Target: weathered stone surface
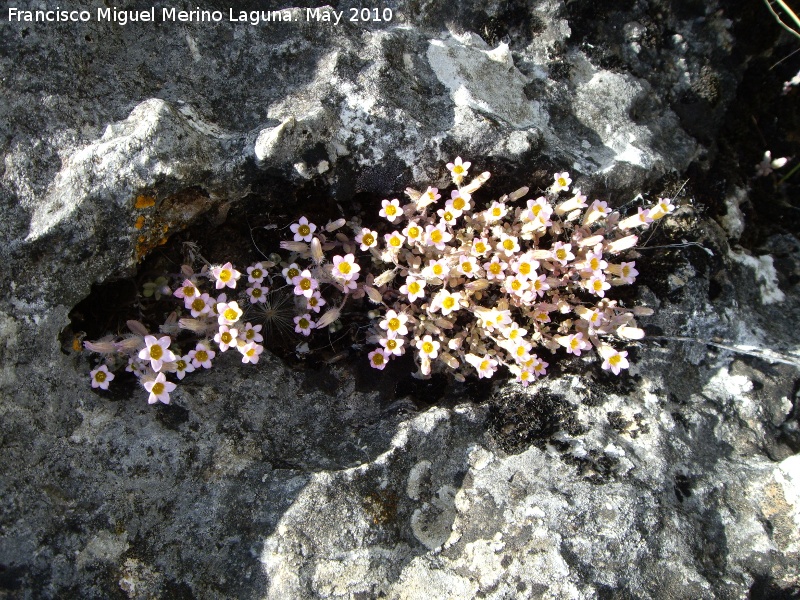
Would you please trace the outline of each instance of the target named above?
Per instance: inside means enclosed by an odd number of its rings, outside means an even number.
[[[800,261],[795,231],[765,229],[763,246],[730,248],[748,237],[748,172],[733,186],[715,179],[710,166],[740,167],[733,150],[717,141],[736,108],[746,65],[776,42],[740,35],[756,17],[713,4],[637,2],[622,11],[607,3],[524,2],[396,3],[391,24],[307,23],[304,9],[293,9],[297,22],[264,24],[5,24],[0,49],[2,129],[0,335],[1,440],[0,596],[33,598],[268,597],[442,598],[769,597],[800,588],[800,484],[796,331]],[[223,361],[220,369],[188,377],[168,407],[148,407],[140,390],[122,386],[105,395],[89,390],[87,358],[61,345],[70,312],[95,284],[130,275],[166,239],[191,226],[206,232],[199,246],[215,244],[215,230],[238,205],[293,212],[307,191],[354,211],[363,198],[442,178],[441,161],[459,154],[494,172],[491,193],[544,184],[554,168],[570,170],[580,185],[620,206],[639,191],[666,195],[693,172],[681,204],[640,257],[639,300],[657,310],[647,322],[650,339],[632,350],[631,374],[613,380],[589,360],[561,361],[550,378],[526,390],[500,385],[471,404],[459,403],[469,388],[448,386],[442,406],[427,408],[350,361],[298,371],[266,353],[258,370]],[[701,208],[728,205],[721,229]],[[774,25],[757,12],[761,31]]]

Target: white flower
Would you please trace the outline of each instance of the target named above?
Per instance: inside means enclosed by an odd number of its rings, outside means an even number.
[[[309,222],[307,218],[304,216],[299,219],[298,223],[294,223],[289,227],[294,234],[294,242],[311,242],[313,235],[317,228],[315,224]]]
[[[202,342],[198,342],[195,349],[189,352],[187,357],[195,368],[201,367],[208,369],[212,366],[211,360],[215,357],[216,353],[210,349],[206,343]]]
[[[621,369],[626,369],[629,367],[629,363],[627,359],[627,351],[619,352],[612,347],[607,345],[602,345],[599,352],[604,359],[602,365],[602,369],[607,370],[611,370],[615,375],[619,375]]]
[[[99,388],[107,391],[110,382],[115,378],[114,374],[109,372],[107,365],[102,365],[90,372],[91,382],[92,388]]]
[[[551,187],[551,190],[555,193],[562,191],[568,191],[569,187],[572,182],[568,172],[563,172],[554,174],[554,183]]]
[[[221,351],[225,353],[229,347],[237,345],[238,329],[231,329],[226,325],[221,325],[217,334],[215,335],[214,340],[219,346]]]
[[[383,370],[388,362],[389,355],[382,349],[376,349],[368,354],[368,358],[372,367],[379,370]]]
[[[361,232],[355,237],[355,241],[360,244],[360,248],[362,251],[366,251],[370,248],[375,247],[377,243],[377,232],[369,229],[370,228],[362,228]]]
[[[453,180],[457,185],[461,183],[471,165],[471,162],[462,162],[461,157],[457,157],[453,163],[447,163],[446,167],[450,172]]]
[[[301,271],[300,267],[296,263],[292,263],[281,271],[286,281],[287,285],[293,285],[293,279],[299,275]]]
[[[483,264],[483,267],[486,273],[486,277],[489,281],[495,279],[500,281],[505,279],[505,269],[509,266],[501,260],[499,256],[495,255],[490,261]]]
[[[441,343],[432,339],[431,335],[425,335],[424,337],[416,342],[416,347],[423,358],[433,359],[437,357]]]
[[[240,272],[234,269],[231,263],[229,261],[220,267],[215,267],[211,269],[211,273],[216,281],[216,289],[221,289],[227,287],[234,289],[238,280],[241,276]]]
[[[597,273],[592,275],[590,279],[586,282],[585,287],[589,292],[602,298],[604,297],[606,291],[612,286],[607,282],[603,273]]]
[[[295,328],[295,332],[299,333],[305,336],[309,336],[311,333],[311,329],[316,328],[316,324],[311,318],[310,313],[305,314],[300,316],[294,317]]]
[[[445,229],[444,224],[441,222],[436,225],[427,225],[425,232],[425,243],[441,251],[445,249],[447,243],[452,239],[452,235]]]
[[[147,335],[144,339],[146,347],[139,352],[138,357],[145,361],[150,360],[152,369],[157,372],[161,370],[165,362],[174,362],[175,356],[169,349],[172,339],[168,336],[164,336],[158,339],[151,335]]]
[[[566,336],[556,336],[555,339],[560,345],[566,348],[568,354],[573,354],[576,356],[580,356],[581,352],[589,348],[590,344],[585,340],[584,341],[583,333],[579,332]]]
[[[379,338],[379,343],[384,347],[386,356],[393,355],[400,356],[405,352],[404,345],[405,340],[403,338],[395,337],[387,337]]]
[[[503,218],[507,214],[508,210],[505,204],[497,201],[493,201],[489,208],[483,212],[484,216],[487,223],[492,223],[497,221]]]
[[[218,323],[221,325],[231,325],[237,322],[244,312],[239,307],[237,302],[234,301],[229,303],[225,302],[217,303],[216,308],[218,315]]]
[[[173,383],[168,381],[163,373],[158,373],[154,381],[144,381],[143,385],[146,391],[149,392],[148,403],[153,404],[160,401],[165,404],[169,404],[170,402],[169,393],[173,391],[177,386]]]
[[[446,316],[455,311],[460,309],[461,294],[458,292],[454,294],[449,292],[445,289],[441,289],[436,295],[431,303],[430,310],[432,311],[441,310],[442,316]]]
[[[453,214],[456,218],[461,216],[463,212],[471,209],[471,195],[467,192],[456,190],[451,191],[451,198],[446,203],[445,208]]]
[[[384,318],[378,325],[387,332],[391,336],[395,336],[399,335],[403,336],[408,334],[408,330],[406,324],[408,320],[408,316],[404,313],[398,313],[394,310],[388,310]]]
[[[488,356],[480,356],[470,353],[465,356],[466,361],[474,367],[478,372],[478,378],[491,378],[497,370],[498,361]]]
[[[238,347],[239,352],[242,354],[242,363],[248,364],[246,363],[254,364],[258,363],[260,356],[263,353],[264,347],[254,342],[249,343],[245,344]]]
[[[251,283],[262,283],[266,273],[265,269],[261,262],[259,262],[247,268],[246,270],[248,274],[248,281]]]
[[[358,274],[360,271],[360,266],[355,263],[355,259],[353,254],[346,254],[345,256],[335,255],[333,258],[333,276],[339,280],[348,281],[352,281],[358,278]]]
[[[378,215],[385,218],[392,223],[403,213],[399,206],[399,200],[395,199],[389,200],[385,199],[381,201],[382,207]]]
[[[266,303],[266,294],[270,290],[266,287],[262,286],[258,283],[254,283],[252,287],[247,288],[246,291],[249,297],[252,304],[262,303]]]
[[[245,324],[245,329],[242,338],[248,342],[252,342],[259,343],[263,341],[263,337],[260,332],[262,329],[262,325],[260,324],[254,326],[249,322]]]
[[[515,254],[520,251],[520,248],[517,237],[508,235],[505,233],[500,233],[500,240],[496,246],[496,250],[510,259]]]
[[[400,293],[407,295],[410,302],[414,302],[416,300],[424,297],[424,288],[426,283],[424,279],[418,279],[411,275],[406,277],[406,283],[399,288]]]
[[[568,262],[575,259],[575,255],[571,252],[572,245],[559,241],[554,243],[551,252],[553,259],[560,263],[563,267]]]
[[[295,295],[301,295],[310,298],[318,287],[318,282],[311,274],[308,269],[304,270],[292,280],[292,284],[295,286],[293,291]]]
[[[399,233],[395,231],[390,234],[385,234],[384,238],[388,249],[396,251],[402,247],[405,240],[404,236]]]

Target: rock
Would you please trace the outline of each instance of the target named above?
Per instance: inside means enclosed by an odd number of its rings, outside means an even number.
[[[1,488],[0,595],[11,597],[149,597],[387,598],[770,597],[800,589],[800,481],[796,333],[800,258],[794,230],[753,229],[747,178],[725,185],[740,156],[718,139],[729,131],[748,63],[777,48],[768,13],[734,13],[718,4],[637,3],[623,10],[611,3],[534,2],[390,3],[392,21],[352,24],[349,2],[320,12],[345,11],[342,24],[308,21],[306,9],[289,9],[290,23],[6,23],[2,57],[0,232],[4,279],[0,293]],[[119,320],[84,307],[117,313],[128,310],[152,260],[187,241],[186,252],[255,254],[249,216],[335,208],[348,216],[408,186],[443,183],[442,163],[458,155],[493,173],[486,195],[550,185],[554,171],[569,170],[579,186],[619,207],[641,192],[653,197],[676,193],[691,172],[679,210],[662,221],[636,263],[642,265],[636,301],[655,308],[642,343],[631,347],[631,373],[614,379],[588,358],[554,362],[551,376],[530,387],[423,382],[364,373],[362,357],[296,367],[266,352],[255,369],[226,356],[220,369],[190,375],[167,406],[148,406],[141,388],[121,377],[107,394],[89,387],[89,358],[73,348],[78,320],[100,330]],[[727,172],[715,174],[716,157],[724,157]],[[19,10],[40,8],[38,2],[20,1]]]

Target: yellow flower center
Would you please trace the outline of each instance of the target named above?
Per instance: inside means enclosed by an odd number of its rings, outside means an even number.
[[[443,274],[443,269],[442,265],[438,264],[434,264],[432,268],[432,273],[433,271],[434,275],[439,276]]]
[[[440,243],[443,238],[442,233],[439,229],[434,229],[431,233],[431,240],[436,243]]]
[[[598,291],[602,290],[603,286],[603,285],[602,281],[598,279],[594,281],[593,285],[594,291]]]
[[[434,347],[433,343],[429,341],[425,341],[422,345],[422,350],[427,354],[433,353]]]
[[[184,295],[187,297],[191,297],[195,295],[195,290],[194,286],[187,286],[183,288]]]
[[[200,311],[201,311],[205,308],[206,304],[204,300],[198,297],[193,301],[191,305],[194,310],[199,312]]]
[[[613,366],[617,366],[620,362],[622,357],[618,354],[615,354],[609,358],[609,363]]]
[[[466,204],[464,200],[464,199],[459,196],[454,199],[452,205],[456,210],[463,210]]]
[[[490,264],[489,270],[493,275],[497,275],[502,271],[500,263],[495,262]]]
[[[399,329],[401,325],[400,320],[397,318],[393,318],[388,321],[388,326],[390,330],[395,331]]]
[[[256,352],[255,348],[250,348],[252,349],[247,350],[246,355],[249,357],[253,357],[256,353]]]
[[[522,284],[518,279],[517,281],[516,279],[512,281],[511,286],[514,291],[518,291],[522,288]]]
[[[533,282],[533,286],[536,291],[537,289],[537,291],[541,289],[542,283],[541,281],[537,279]]]
[[[254,329],[248,329],[245,334],[245,338],[249,340],[254,338],[255,334],[256,333]]]
[[[481,371],[486,370],[489,368],[489,361],[487,360],[483,360],[480,365],[480,369]]]
[[[308,306],[312,307],[316,307],[318,304],[318,300],[317,298],[312,296],[312,297],[307,299],[307,302]]]
[[[375,243],[375,240],[374,236],[370,233],[366,233],[362,238],[362,242],[364,245],[371,246]]]
[[[518,357],[523,357],[525,353],[525,348],[522,346],[518,346],[520,347],[517,347],[516,353]]]
[[[388,339],[386,343],[386,345],[387,349],[392,350],[396,349],[397,347],[397,341],[394,339]]]
[[[579,342],[577,338],[573,338],[570,342],[570,346],[573,350],[578,348],[579,344]]]
[[[448,222],[454,219],[453,214],[448,211],[443,214],[443,219]]]
[[[195,353],[195,357],[198,361],[202,363],[207,361],[209,359],[208,354],[205,350],[200,350]]]
[[[480,254],[486,252],[486,245],[482,242],[477,242],[474,247],[475,247],[475,251]]]
[[[419,237],[420,233],[420,229],[417,227],[410,227],[408,230],[408,236],[413,239],[415,239]]]
[[[151,390],[153,394],[158,395],[159,395],[163,392],[165,387],[163,383],[159,382],[158,382],[153,385],[152,390]]]
[[[412,294],[417,294],[420,290],[420,284],[416,281],[409,284],[408,289]]]
[[[232,273],[230,270],[224,269],[220,272],[219,277],[219,279],[224,282],[228,282],[232,277]]]
[[[309,328],[310,324],[308,320],[304,318],[301,318],[298,323],[301,329],[305,329]]]
[[[300,273],[299,269],[295,268],[289,268],[287,272],[287,276],[289,279],[293,279],[293,278],[298,276]]]
[[[532,206],[531,211],[532,212],[534,216],[538,216],[542,209],[542,206],[537,204]]]
[[[460,165],[454,165],[452,172],[457,175],[460,175],[464,173],[464,168]]]
[[[565,260],[567,255],[567,251],[562,248],[563,249],[559,249],[555,252],[556,256],[559,260]]]
[[[559,177],[557,181],[559,186],[561,187],[565,187],[567,184],[566,179],[562,177]]]
[[[599,268],[599,260],[596,258],[592,258],[590,261],[590,269],[594,270],[598,270]]]
[[[98,371],[95,375],[95,380],[100,383],[101,383],[105,382],[107,377],[105,372],[103,371]]]
[[[394,236],[390,238],[390,245],[394,247],[400,247],[402,243],[400,238],[396,236]]]
[[[151,358],[155,360],[159,360],[163,355],[163,350],[160,345],[157,344],[150,347],[150,354]]]
[[[224,312],[223,314],[224,318],[230,321],[235,321],[239,318],[235,310],[231,308],[227,308]]]
[[[453,308],[455,304],[455,299],[452,297],[446,297],[442,303],[443,307],[449,310]]]
[[[527,275],[530,273],[531,269],[531,265],[528,263],[521,263],[519,266],[519,273],[522,275]]]
[[[473,269],[472,270],[472,265],[470,261],[466,261],[462,263],[462,270],[466,273],[471,273]]]
[[[255,287],[252,291],[252,295],[254,298],[258,298],[262,296],[262,292],[261,288]]]
[[[310,279],[306,278],[301,279],[301,280],[299,285],[302,290],[307,290],[311,289],[312,284]]]
[[[622,266],[622,276],[624,277],[628,277],[630,272],[630,268],[628,266],[624,266],[623,268]]]
[[[384,357],[381,353],[377,353],[372,356],[372,361],[374,365],[379,366],[383,364],[384,362]]]
[[[260,269],[253,269],[251,273],[252,278],[254,279],[258,279],[263,277],[263,271]]]
[[[496,217],[500,217],[502,213],[501,209],[498,207],[496,207],[492,209],[492,216]]]
[[[299,234],[304,237],[310,235],[311,231],[309,226],[305,224],[303,224],[299,226],[298,231]]]
[[[507,239],[503,241],[503,248],[506,250],[511,251],[513,250],[515,245],[512,239]]]
[[[233,338],[231,334],[228,332],[223,332],[220,337],[221,341],[225,344],[230,344]]]
[[[342,262],[337,266],[341,274],[348,275],[351,271],[351,264],[347,262]]]
[[[187,364],[183,359],[180,359],[176,361],[176,368],[180,371],[182,371],[186,369],[188,365]]]
[[[389,216],[394,216],[396,213],[396,208],[395,206],[390,204],[385,207],[385,213]]]

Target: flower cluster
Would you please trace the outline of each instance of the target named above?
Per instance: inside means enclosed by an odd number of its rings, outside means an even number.
[[[629,310],[608,295],[614,287],[633,284],[638,274],[635,262],[625,255],[639,240],[634,232],[675,210],[669,198],[624,217],[600,200],[590,201],[573,183],[568,172],[555,173],[551,187],[534,199],[525,187],[485,203],[475,195],[490,177],[487,171],[468,180],[471,163],[458,158],[447,165],[453,185],[451,189],[407,190],[405,203],[396,198],[382,200],[375,229],[353,220],[338,219],[320,227],[304,216],[290,226],[292,238],[279,244],[289,257],[274,254],[240,273],[230,262],[217,266],[206,265],[198,274],[185,264],[172,292],[166,281],[158,281],[158,292],[182,300],[184,315],[173,314],[161,328],[161,336],[152,335],[137,321],[129,322],[132,336],[85,343],[89,350],[106,355],[106,362],[91,372],[92,386],[106,390],[114,375],[110,370],[122,363],[139,378],[151,402],[167,402],[176,385],[167,375],[182,379],[189,371],[211,368],[214,358],[232,348],[239,352],[243,363],[257,363],[263,350],[261,326],[247,321],[248,308],[261,306],[276,289],[292,297],[294,332],[308,339],[318,330],[336,331],[340,326],[345,303],[373,302],[365,341],[373,346],[367,357],[372,367],[381,371],[394,358],[413,352],[419,378],[446,371],[462,382],[469,374],[486,379],[505,369],[524,385],[544,374],[556,354],[580,356],[596,350],[604,369],[618,374],[629,366],[626,350],[617,349],[612,342],[639,339],[644,335],[634,318],[651,312],[642,306]],[[193,335],[191,345],[186,346],[186,331]]]
[[[373,368],[383,369],[390,360],[410,350],[415,353],[420,378],[438,370],[452,373],[458,381],[471,374],[488,379],[504,366],[524,385],[546,373],[552,355],[562,351],[577,356],[594,348],[602,359],[602,368],[617,374],[628,366],[627,352],[611,346],[611,339],[632,340],[644,336],[635,321],[635,314],[650,314],[647,309],[628,310],[606,296],[610,288],[633,283],[638,275],[634,261],[626,261],[622,255],[638,242],[632,230],[649,225],[675,209],[668,198],[625,218],[610,209],[605,201],[589,201],[580,189],[571,188],[572,181],[568,172],[557,173],[545,195],[525,200],[529,188],[522,188],[479,208],[473,195],[490,176],[485,172],[464,184],[471,164],[458,159],[447,165],[455,188],[445,192],[431,186],[424,191],[405,190],[410,202],[403,205],[396,199],[384,201],[380,214],[395,228],[383,235],[384,244],[378,244],[376,232],[370,232],[375,243],[369,246],[373,256],[392,267],[390,272],[401,284],[378,288],[385,310],[371,330],[369,340],[378,347],[368,354]]]

